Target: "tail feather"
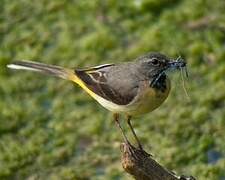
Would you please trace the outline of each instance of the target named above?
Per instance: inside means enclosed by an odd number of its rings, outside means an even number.
[[[70,80],[74,82],[84,89],[86,92],[95,98],[96,98],[96,96],[85,84],[76,74],[75,70],[71,69],[64,68],[59,66],[45,64],[37,62],[21,60],[22,61],[15,61],[10,64],[7,65],[8,68],[12,69],[16,69],[29,70],[38,72],[46,74],[48,74]]]
[[[15,61],[10,64],[7,65],[8,68],[13,69],[19,69],[35,71],[43,73],[48,74],[55,76],[60,77],[64,79],[71,79],[72,76],[76,76],[75,75],[73,72],[73,70],[64,68],[59,66],[51,65],[46,64],[37,62],[22,60],[20,61]]]

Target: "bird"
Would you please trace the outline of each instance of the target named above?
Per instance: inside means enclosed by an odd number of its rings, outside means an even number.
[[[127,123],[135,139],[139,149],[143,150],[142,145],[135,132],[131,123],[132,118],[143,114],[151,112],[160,106],[165,101],[169,94],[171,87],[171,83],[167,73],[170,69],[177,69],[186,68],[186,62],[181,57],[175,58],[170,58],[163,54],[158,52],[150,52],[136,58],[132,61],[117,63],[106,64],[85,68],[66,68],[54,65],[46,64],[34,61],[22,60],[14,61],[7,65],[8,68],[13,69],[29,70],[55,76],[72,81],[77,84],[102,106],[112,112],[114,120],[121,131],[125,142],[130,143],[121,126],[119,120],[119,115],[121,114],[125,115]]]

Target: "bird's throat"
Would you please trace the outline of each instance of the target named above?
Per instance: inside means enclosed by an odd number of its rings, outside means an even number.
[[[165,92],[167,88],[166,78],[167,78],[166,74],[163,73],[162,75],[154,77],[151,81],[150,84],[151,87],[161,91],[161,92]]]

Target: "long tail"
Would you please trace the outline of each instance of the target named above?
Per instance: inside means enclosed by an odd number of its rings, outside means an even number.
[[[74,70],[61,67],[60,66],[50,65],[42,63],[30,61],[20,60],[22,61],[15,61],[10,64],[7,65],[8,68],[13,69],[20,69],[34,71],[38,72],[55,76],[65,79],[67,79],[71,80],[75,82],[77,82],[78,78],[74,72]]]

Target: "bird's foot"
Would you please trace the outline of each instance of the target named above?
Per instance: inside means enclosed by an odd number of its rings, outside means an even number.
[[[125,143],[124,143],[126,147],[127,151],[129,154],[130,155],[136,159],[138,159],[138,156],[143,155],[147,157],[152,156],[152,155],[146,152],[142,147],[140,149],[140,146],[137,148],[132,145],[129,141],[125,141]]]

